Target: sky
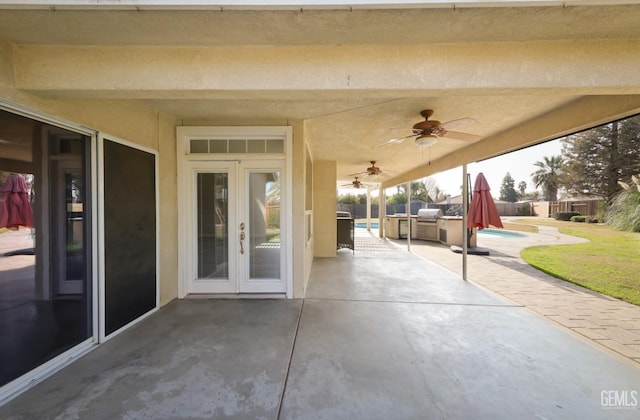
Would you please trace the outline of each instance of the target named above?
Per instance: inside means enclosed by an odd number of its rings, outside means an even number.
[[[526,192],[532,192],[536,189],[530,175],[538,169],[534,164],[544,158],[561,154],[561,145],[560,140],[555,140],[546,143],[534,146],[484,161],[467,164],[467,171],[471,176],[471,183],[472,187],[478,173],[482,172],[487,180],[491,189],[492,196],[498,199],[503,179],[508,172],[514,180],[516,191],[520,182],[524,181],[527,185]],[[454,169],[428,176],[434,180],[439,188],[447,194],[454,196],[460,195],[462,180],[462,166]]]

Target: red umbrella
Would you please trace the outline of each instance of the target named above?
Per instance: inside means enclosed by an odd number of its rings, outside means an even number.
[[[489,227],[489,225],[502,228],[503,226],[497,209],[490,192],[490,188],[483,174],[479,173],[476,178],[474,187],[472,200],[468,214],[467,223],[468,228],[476,227],[482,229]]]
[[[33,227],[33,214],[29,198],[28,188],[24,177],[18,174],[11,173],[0,190],[0,228],[18,229],[20,226],[29,227]]]

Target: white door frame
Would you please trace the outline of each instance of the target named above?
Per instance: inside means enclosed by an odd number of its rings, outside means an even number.
[[[98,241],[98,217],[97,204],[98,200],[97,153],[97,131],[86,127],[45,113],[28,107],[0,99],[0,109],[57,127],[61,128],[90,137],[91,148],[90,153],[91,189],[91,248],[92,252],[91,277],[87,285],[91,287],[91,292],[88,297],[91,301],[92,308],[91,315],[92,335],[68,350],[62,353],[12,381],[0,387],[0,406],[26,390],[34,386],[86,354],[94,348],[99,339],[98,282],[98,253],[97,249]],[[47,273],[50,266],[48,262],[50,247],[46,244],[42,244],[46,256],[44,268]],[[42,169],[46,175],[49,168],[48,156],[44,156]],[[48,232],[49,226],[46,216],[42,227],[38,227],[44,232]],[[43,213],[48,214],[49,209],[48,200],[43,200]],[[48,299],[51,292],[48,287],[47,290],[41,290],[43,298]],[[48,181],[43,187],[49,189]]]
[[[198,210],[196,205],[197,189],[197,175],[204,173],[224,173],[228,175],[228,195],[227,230],[233,230],[238,223],[238,216],[236,207],[237,199],[237,162],[229,161],[205,161],[199,160],[186,162],[185,167],[188,186],[180,196],[185,197],[180,200],[181,207],[185,209],[184,220],[180,216],[180,223],[185,226],[180,228],[189,230],[184,232],[185,242],[178,245],[185,248],[185,259],[180,259],[179,264],[184,263],[184,273],[187,280],[186,289],[187,293],[211,293],[212,289],[217,291],[213,293],[226,293],[233,294],[237,293],[237,278],[238,270],[236,258],[231,258],[232,255],[236,255],[238,251],[238,243],[235,236],[229,238],[228,249],[228,278],[199,279],[195,281],[198,273],[196,269],[198,260],[196,240],[197,233],[195,220],[198,216]]]
[[[250,256],[251,253],[251,233],[253,232],[252,221],[250,215],[251,202],[251,197],[247,195],[250,189],[250,175],[257,173],[261,174],[270,171],[277,171],[282,175],[285,171],[285,163],[283,159],[277,160],[246,160],[238,165],[238,187],[239,192],[238,199],[240,204],[239,209],[244,214],[239,214],[239,219],[237,223],[245,223],[246,238],[244,242],[244,247]],[[286,258],[285,250],[292,247],[287,247],[286,238],[280,243],[280,258],[279,265],[280,279],[258,278],[251,278],[250,271],[251,257],[244,257],[240,256],[238,285],[240,293],[248,292],[251,293],[268,293],[274,288],[281,288],[286,280]],[[280,219],[281,239],[289,229],[283,223],[283,216],[281,212]],[[285,206],[288,199],[280,190],[280,199],[281,205]]]
[[[281,275],[286,284],[286,291],[285,295],[288,299],[293,297],[293,277],[292,228],[293,224],[292,211],[292,128],[288,126],[264,126],[242,127],[212,126],[182,126],[177,128],[178,206],[178,298],[185,298],[189,293],[189,280],[192,275],[192,261],[194,254],[191,243],[191,232],[194,214],[190,200],[193,183],[191,167],[199,161],[245,161],[272,160],[276,159],[284,161],[281,191],[283,204],[281,209],[282,213],[282,236],[283,268]],[[284,143],[284,153],[190,153],[190,140],[220,140],[222,139],[232,140],[255,139],[281,139]],[[252,298],[255,295],[240,295]]]
[[[96,246],[97,250],[97,259],[99,267],[97,272],[99,304],[98,324],[99,336],[99,342],[103,343],[119,334],[159,310],[160,306],[160,220],[159,205],[160,201],[159,186],[159,160],[158,151],[100,131],[97,137],[97,155],[98,167],[97,176],[98,184],[97,193],[98,197],[97,210],[99,222],[97,235],[98,239]],[[154,156],[155,171],[154,176],[155,181],[156,237],[156,282],[155,286],[156,300],[154,308],[113,332],[107,335],[105,326],[106,318],[105,308],[106,304],[105,250],[105,212],[104,203],[105,191],[104,144],[106,140],[148,153]]]

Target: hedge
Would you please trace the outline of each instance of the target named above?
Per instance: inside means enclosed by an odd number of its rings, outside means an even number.
[[[554,217],[556,220],[565,221],[570,221],[572,217],[576,216],[580,216],[580,213],[576,212],[557,212]]]

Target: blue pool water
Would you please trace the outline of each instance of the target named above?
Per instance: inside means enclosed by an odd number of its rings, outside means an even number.
[[[477,231],[478,235],[485,235],[495,237],[509,238],[513,238],[526,237],[527,235],[522,233],[510,231],[506,231],[497,229],[483,229]]]
[[[355,228],[366,228],[366,222],[358,222],[354,224]],[[371,228],[376,229],[378,229],[379,225],[379,223],[377,222],[371,222]]]
[[[513,238],[526,237],[527,235],[522,233],[511,231],[507,231],[499,229],[483,229],[477,231],[478,234],[484,236],[507,238]],[[354,224],[355,228],[366,228],[366,222],[356,222]],[[371,229],[379,229],[379,223],[377,222],[371,222]]]

